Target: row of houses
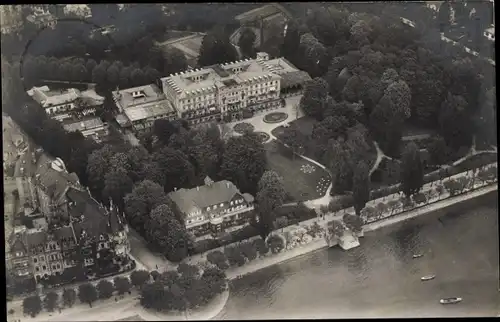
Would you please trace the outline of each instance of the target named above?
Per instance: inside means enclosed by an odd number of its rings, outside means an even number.
[[[41,283],[57,284],[120,272],[130,268],[132,264],[128,256],[130,247],[127,236],[128,230],[123,214],[118,212],[116,208],[104,206],[98,203],[80,183],[78,177],[73,173],[68,173],[62,160],[50,157],[40,148],[35,149],[29,142],[17,160],[14,173],[19,201],[20,211],[14,214],[13,230],[8,239],[8,250],[6,260],[8,274],[16,285],[26,285],[26,280]]]

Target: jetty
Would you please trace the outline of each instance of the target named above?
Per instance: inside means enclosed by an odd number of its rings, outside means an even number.
[[[359,238],[351,231],[350,230],[346,230],[342,236],[338,239],[338,245],[344,250],[349,250],[356,247],[360,246]]]

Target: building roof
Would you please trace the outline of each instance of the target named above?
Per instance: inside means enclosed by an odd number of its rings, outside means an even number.
[[[152,117],[155,117],[167,114],[174,113],[175,109],[169,101],[165,99],[148,103],[131,107],[124,110],[124,113],[129,120],[133,122],[145,119]]]
[[[74,238],[73,232],[71,227],[69,226],[63,226],[65,227],[56,228],[53,233],[56,239],[59,240],[69,239]]]
[[[26,92],[30,96],[44,108],[52,106],[56,106],[73,102],[77,99],[81,98],[83,102],[90,106],[100,105],[104,103],[104,98],[96,93],[94,89],[88,89],[84,91],[81,91],[75,88],[71,88],[63,90],[51,90],[48,86],[34,87]]]
[[[231,182],[226,180],[215,182],[212,184],[190,189],[181,189],[169,193],[168,195],[177,205],[184,214],[189,214],[195,211],[200,211],[204,208],[212,205],[231,201],[236,194],[241,194],[238,188]]]
[[[36,184],[40,186],[47,194],[55,200],[59,200],[70,186],[79,186],[79,181],[77,175],[74,173],[69,174],[65,169],[64,163],[59,159],[50,158],[46,153],[41,153],[37,161],[35,173]]]
[[[77,131],[83,132],[84,131],[98,128],[104,126],[104,124],[100,118],[98,117],[89,117],[79,120],[73,120],[65,121],[63,122],[63,126],[65,130],[70,132]]]
[[[141,105],[165,99],[165,96],[161,90],[154,84],[147,85],[125,89],[111,92],[116,103],[118,103],[123,110],[134,106]],[[141,94],[134,97],[134,93],[137,94]]]
[[[255,21],[261,18],[265,18],[274,15],[281,14],[286,16],[285,10],[280,6],[273,4],[268,4],[261,7],[248,11],[236,16],[235,19],[242,23]]]
[[[26,238],[27,242],[27,245],[29,249],[36,247],[40,245],[44,245],[46,242],[48,237],[47,232],[40,230],[34,229],[32,230],[27,232]]]
[[[286,72],[298,70],[283,58],[267,61],[265,60],[249,59],[214,65],[202,68],[170,75],[161,79],[165,86],[173,88],[176,92],[179,99],[198,95],[204,92],[211,93],[221,88],[238,84],[248,84],[265,79],[274,80],[280,79],[278,71]]]
[[[70,215],[73,218],[75,235],[79,238],[84,230],[89,236],[98,237],[102,234],[115,233],[123,228],[123,221],[122,216],[115,211],[109,211],[98,203],[95,199],[93,199],[87,191],[70,188],[67,193],[68,199],[70,203],[69,209]]]

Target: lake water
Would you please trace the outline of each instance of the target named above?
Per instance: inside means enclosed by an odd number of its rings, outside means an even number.
[[[496,316],[500,314],[498,214],[498,195],[496,191],[490,195],[425,216],[369,233],[361,241],[361,247],[345,252],[336,247],[311,253],[293,260],[261,270],[232,283],[230,300],[217,319],[333,318],[366,317]],[[442,305],[438,302],[442,297],[463,297],[463,302],[455,305]],[[435,280],[423,282],[419,278],[429,274],[436,274]],[[423,257],[416,259],[411,258],[414,253],[424,253]]]

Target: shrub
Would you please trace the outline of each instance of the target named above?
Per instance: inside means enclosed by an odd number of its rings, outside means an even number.
[[[310,235],[314,238],[315,238],[320,235],[320,234],[323,230],[323,228],[316,222],[314,222],[309,228],[308,226],[307,233]]]
[[[194,245],[193,253],[196,254],[200,254],[211,250],[217,248],[221,246],[219,242],[217,240],[213,239],[206,239],[204,240],[200,240],[195,242]]]
[[[32,296],[26,297],[23,301],[23,313],[32,317],[34,317],[40,313],[42,309],[42,302],[39,296],[38,295],[34,295]]]
[[[378,216],[376,217],[381,216],[388,211],[388,207],[385,203],[381,202],[380,202],[376,205],[375,210],[375,215]]]
[[[350,214],[346,214],[343,216],[343,220],[345,224],[348,228],[354,232],[360,232],[362,229],[363,224],[364,224],[362,220],[359,216]]]
[[[427,202],[427,198],[426,198],[425,194],[424,194],[420,192],[413,196],[413,199],[416,204],[422,204]]]
[[[197,277],[200,273],[199,269],[197,266],[185,263],[180,263],[177,268],[178,273],[183,277],[187,277],[193,279]]]
[[[452,196],[456,195],[460,190],[461,186],[458,182],[452,179],[448,180],[449,181],[444,182],[444,186],[446,189],[450,194]]]
[[[375,210],[374,208],[370,206],[366,206],[361,212],[361,215],[366,218],[370,218],[374,216],[375,212]]]
[[[252,243],[248,241],[245,241],[240,244],[240,248],[243,255],[244,256],[250,261],[254,260],[257,256],[257,251],[255,247]]]
[[[398,200],[391,200],[387,202],[387,205],[392,214],[401,206],[401,202]]]
[[[273,254],[275,254],[281,252],[284,248],[285,246],[282,238],[277,235],[272,235],[268,237],[267,244],[269,248],[270,248]]]
[[[289,222],[287,217],[285,216],[279,216],[275,221],[275,227],[276,229],[280,229],[285,227],[289,225],[288,224]]]
[[[155,271],[151,271],[150,274],[153,280],[154,281],[155,281],[160,277],[160,273],[158,271],[154,270]]]
[[[226,247],[224,251],[225,254],[228,259],[229,265],[232,266],[241,266],[245,263],[245,259],[239,247],[233,246],[229,247]]]
[[[401,199],[400,199],[404,210],[405,209],[410,209],[414,207],[414,203],[412,199],[410,198],[405,197],[401,197]]]
[[[345,228],[343,224],[338,220],[334,220],[328,223],[328,231],[331,237],[340,237],[343,235]]]
[[[252,242],[255,247],[255,248],[260,255],[261,256],[265,256],[269,251],[269,249],[266,244],[264,240],[260,238],[257,238]]]

